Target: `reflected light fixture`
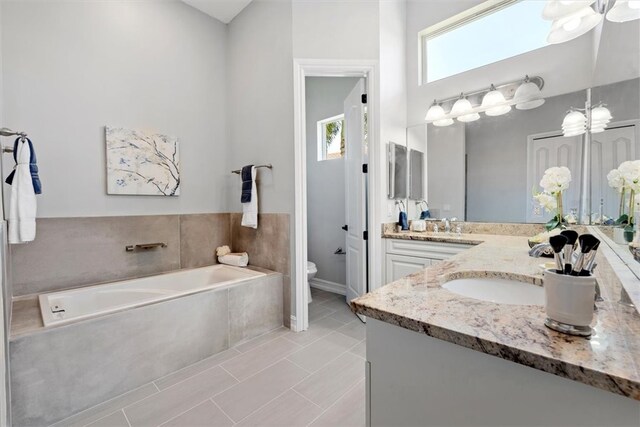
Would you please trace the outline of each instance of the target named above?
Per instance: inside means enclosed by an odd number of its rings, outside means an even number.
[[[455,102],[453,106],[450,114],[456,116],[458,121],[463,122],[471,122],[480,119],[480,115],[476,112],[473,112],[473,108],[471,104],[467,98],[465,98],[462,92],[459,99]]]
[[[506,104],[506,100],[503,94],[492,85],[490,86],[490,90],[484,97],[481,105],[483,109],[486,109],[484,113],[488,116],[497,116],[502,115],[507,113],[511,110],[511,106]]]
[[[566,137],[581,135],[585,133],[588,129],[591,134],[603,132],[613,117],[604,104],[600,104],[591,109],[590,123],[589,123],[585,114],[575,109],[570,110],[564,119],[562,125],[563,135]]]
[[[515,106],[517,110],[527,110],[536,108],[544,104],[545,100],[541,95],[540,88],[535,83],[531,82],[528,75],[527,75],[521,85],[517,89],[514,95],[514,101],[517,102]]]
[[[554,44],[566,42],[585,34],[597,26],[602,20],[602,15],[594,10],[591,6],[596,0],[548,0],[542,14],[543,19],[553,21],[546,41],[550,44]]]
[[[608,21],[621,23],[629,21],[634,20],[640,19],[640,0],[617,0],[611,9],[607,12],[606,17]]]

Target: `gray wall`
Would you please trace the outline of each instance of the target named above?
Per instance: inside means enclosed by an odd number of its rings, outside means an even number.
[[[228,25],[227,90],[228,144],[229,155],[226,168],[235,169],[244,165],[270,163],[274,165],[272,170],[261,169],[258,173],[259,211],[263,213],[289,213],[292,219],[289,223],[289,244],[290,254],[294,253],[294,223],[293,218],[294,202],[293,116],[292,18],[291,1],[267,1],[259,0],[251,3]],[[241,183],[236,174],[227,178],[227,194],[226,206],[232,212],[241,212],[240,195]],[[285,299],[285,307],[295,300],[295,292],[291,285],[291,277],[295,277],[295,268],[292,255],[289,259],[291,275],[284,278],[284,294],[292,300]]]
[[[38,217],[47,217],[216,212],[225,211],[224,183],[229,174],[227,156],[229,144],[226,127],[226,25],[178,1],[147,2],[121,1],[97,2],[41,1],[3,2],[2,35],[4,102],[2,124],[29,132],[36,147],[44,193],[38,197]],[[153,130],[178,137],[180,141],[182,182],[181,195],[177,197],[106,196],[104,125]],[[9,156],[4,157],[5,170],[12,167]]]
[[[506,115],[495,117],[482,116],[480,120],[466,124],[467,180],[467,220],[472,221],[485,221],[524,222],[526,218],[526,206],[525,199],[532,189],[527,187],[527,135],[556,131],[560,132],[562,120],[570,106],[583,107],[586,98],[585,91],[580,91],[549,98],[542,106],[532,110],[522,111],[514,109]],[[640,117],[640,80],[636,79],[609,85],[603,88],[594,88],[592,94],[593,103],[604,101],[614,116],[613,122]],[[574,177],[574,182],[578,183],[578,177]]]
[[[318,161],[317,130],[316,123],[321,120],[344,113],[344,101],[357,82],[357,78],[306,77],[306,84],[307,180],[308,259],[316,264],[318,269],[317,278],[344,285],[346,284],[346,256],[333,254],[338,247],[345,248],[345,233],[341,228],[345,223],[345,159],[335,159],[324,161]]]

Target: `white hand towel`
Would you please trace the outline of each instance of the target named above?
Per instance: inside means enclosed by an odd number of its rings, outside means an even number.
[[[245,267],[248,265],[249,258],[247,252],[241,253],[230,253],[226,255],[217,257],[220,263],[234,266]]]
[[[251,201],[247,203],[242,203],[243,211],[243,215],[241,223],[242,226],[257,229],[258,227],[258,196],[256,184],[256,170],[255,166],[251,169],[252,179],[252,186]]]
[[[17,152],[16,156],[17,162],[14,178],[11,187],[10,206],[8,219],[9,225],[9,243],[15,244],[29,242],[35,240],[36,228],[36,217],[37,203],[30,171],[30,164],[31,151],[26,141],[17,143]]]

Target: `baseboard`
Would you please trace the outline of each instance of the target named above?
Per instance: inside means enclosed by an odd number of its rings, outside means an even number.
[[[330,292],[342,295],[346,295],[346,285],[333,282],[316,278],[314,278],[309,281],[311,287]]]
[[[295,315],[291,315],[290,318],[290,322],[289,329],[294,332],[299,332],[297,329],[297,319]]]

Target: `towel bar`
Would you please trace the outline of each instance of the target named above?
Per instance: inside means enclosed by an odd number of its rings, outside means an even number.
[[[0,129],[0,136],[19,136],[23,139],[27,137],[27,133],[20,131],[14,131],[8,128],[4,127],[3,127],[1,128]],[[2,147],[1,149],[2,153],[13,153],[13,148],[11,147]]]
[[[266,164],[262,165],[255,165],[256,168],[267,168],[272,169],[272,164]],[[232,170],[231,172],[236,174],[240,174],[241,173],[241,169],[236,169],[238,170]]]
[[[132,252],[136,250],[136,249],[147,250],[157,248],[163,248],[168,247],[166,243],[161,242],[159,243],[149,243],[141,244],[129,245],[125,246],[125,250],[128,252]]]

